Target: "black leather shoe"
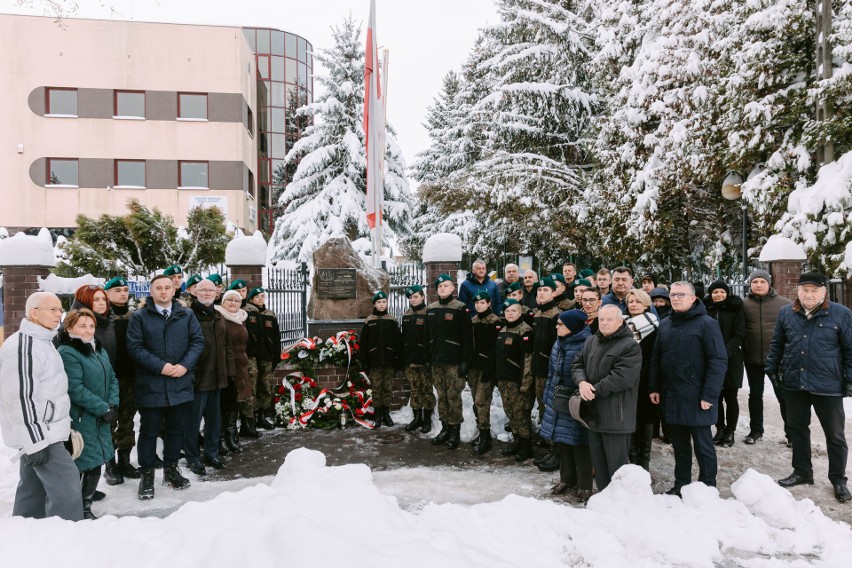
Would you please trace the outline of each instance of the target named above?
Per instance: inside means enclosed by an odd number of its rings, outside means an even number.
[[[561,495],[577,487],[576,482],[574,485],[564,482],[559,482],[551,488],[551,494],[556,495]]]
[[[762,439],[764,433],[755,431],[750,431],[748,435],[743,440],[745,444],[752,445],[758,441]]]
[[[670,495],[675,496],[682,498],[680,487],[674,486],[666,492],[666,495]]]
[[[852,496],[848,488],[845,484],[837,484],[833,486],[834,490],[835,497],[838,502],[847,502],[852,500]]]
[[[782,479],[778,480],[778,484],[783,487],[792,487],[798,485],[806,484],[813,485],[814,481],[813,477],[805,477],[798,474],[794,472],[794,473],[787,477]]]
[[[222,470],[226,467],[225,463],[217,457],[215,458],[211,458],[205,455],[203,459],[203,463],[208,466],[218,470]]]
[[[188,463],[188,467],[191,472],[199,476],[205,476],[207,473],[205,467],[199,462],[193,462],[189,464]]]
[[[550,472],[555,471],[559,469],[560,465],[559,457],[555,453],[551,453],[553,454],[548,455],[546,459],[537,464],[538,469],[543,472]]]

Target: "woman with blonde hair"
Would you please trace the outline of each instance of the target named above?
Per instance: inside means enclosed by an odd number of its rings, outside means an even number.
[[[653,435],[653,424],[657,416],[657,408],[650,402],[649,393],[649,381],[650,363],[659,325],[659,319],[651,310],[652,301],[648,293],[643,290],[634,288],[629,291],[625,298],[628,310],[625,322],[632,332],[635,340],[639,343],[642,353],[642,362],[638,392],[636,419],[636,430],[631,438],[631,445],[629,455],[630,461],[649,471],[651,446]]]

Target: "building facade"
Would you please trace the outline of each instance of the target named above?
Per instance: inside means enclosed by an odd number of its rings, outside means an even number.
[[[255,118],[263,112],[263,134],[273,127],[266,110],[258,111],[258,102],[273,93],[258,93],[258,87],[265,88],[252,47],[241,28],[154,23],[67,19],[58,24],[53,18],[0,14],[0,33],[5,40],[0,56],[0,169],[3,173],[0,225],[15,231],[41,227],[56,229],[76,227],[75,216],[124,215],[128,198],[172,216],[178,225],[185,225],[189,210],[196,206],[220,207],[230,222],[247,231],[258,229],[258,181],[262,174],[266,193],[270,168],[258,175],[259,155],[272,154],[271,140],[259,144]],[[263,207],[269,208],[269,195],[264,195]]]

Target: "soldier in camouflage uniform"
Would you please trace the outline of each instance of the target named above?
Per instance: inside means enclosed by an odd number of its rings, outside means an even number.
[[[184,302],[186,305],[190,305],[197,299],[195,295],[195,287],[202,279],[201,275],[196,274],[191,276],[186,283],[186,287],[184,295]]]
[[[552,278],[546,277],[538,283],[537,300],[538,306],[533,315],[533,343],[532,374],[535,378],[535,392],[539,407],[539,422],[543,414],[543,392],[547,378],[550,355],[557,337],[556,330],[556,324],[560,311],[555,302],[553,296],[556,286]]]
[[[426,367],[425,352],[425,334],[426,312],[425,294],[423,288],[417,284],[406,289],[406,295],[409,300],[410,306],[403,316],[402,326],[403,348],[403,356],[405,367],[405,374],[410,386],[411,392],[410,404],[414,414],[413,420],[404,427],[407,432],[420,428],[421,433],[427,433],[431,430],[433,410],[436,404],[430,370]]]
[[[185,302],[181,299],[181,295],[183,278],[183,272],[181,266],[175,264],[164,269],[163,274],[169,276],[172,280],[174,287],[174,300],[179,302],[183,307],[188,307],[189,304]]]
[[[577,308],[574,296],[568,297],[565,279],[563,275],[558,273],[550,274],[556,287],[554,291],[553,299],[560,311],[559,312]]]
[[[489,364],[498,334],[502,326],[502,320],[491,311],[491,298],[488,292],[483,291],[478,293],[473,297],[475,309],[477,313],[472,320],[474,349],[468,376],[468,382],[474,402],[474,409],[479,435],[474,441],[474,454],[482,455],[491,449],[490,418],[490,411],[493,394],[494,384]]]
[[[128,305],[129,295],[129,286],[123,277],[114,277],[103,285],[111,307],[111,312],[114,318],[114,326],[116,341],[116,352],[114,370],[119,383],[119,404],[116,418],[111,424],[113,443],[117,453],[117,461],[113,459],[107,462],[105,470],[105,479],[110,486],[124,483],[124,478],[133,479],[140,479],[140,473],[130,462],[130,453],[135,444],[134,420],[136,412],[135,399],[135,366],[127,352],[126,339],[128,323],[133,312]]]
[[[230,283],[226,291],[235,290],[240,294],[241,300],[241,309],[244,309],[247,302],[248,288],[248,284],[245,280],[237,279]]]
[[[280,360],[280,330],[276,314],[265,307],[265,289],[256,286],[247,295],[247,303],[245,309],[247,314],[246,326],[249,336],[247,351],[249,358],[249,379],[253,385],[252,398],[240,403],[241,428],[239,435],[254,438],[260,437],[255,426],[270,430],[276,426],[270,418],[274,419],[273,395],[270,381],[275,367]]]
[[[506,288],[507,292],[507,298],[515,299],[519,304],[522,310],[522,318],[527,325],[532,326],[534,310],[527,307],[524,303],[524,291],[520,282],[517,282],[510,285]],[[503,320],[505,325],[505,314]]]
[[[402,337],[399,326],[394,316],[388,313],[388,296],[384,291],[378,291],[373,297],[373,311],[366,319],[361,329],[359,357],[363,368],[370,378],[374,412],[374,425],[377,429],[380,425],[393,426],[394,424],[390,416],[390,406],[392,399],[392,383],[396,374],[402,367]]]
[[[532,352],[532,328],[523,321],[522,314],[523,306],[513,299],[507,299],[504,303],[504,314],[507,324],[499,332],[490,361],[491,374],[496,382],[502,398],[503,406],[515,437],[515,441],[500,453],[505,456],[514,456],[517,461],[524,461],[532,457],[532,434],[531,413],[535,399],[534,390],[534,380],[530,372]]]
[[[458,449],[460,442],[460,425],[463,420],[461,393],[463,391],[473,349],[473,341],[470,315],[465,305],[453,297],[454,283],[449,275],[441,274],[435,282],[439,300],[428,305],[426,311],[426,322],[425,347],[427,364],[431,365],[432,374],[438,394],[438,409],[442,427],[441,431],[432,441],[433,445],[446,444],[449,449]]]

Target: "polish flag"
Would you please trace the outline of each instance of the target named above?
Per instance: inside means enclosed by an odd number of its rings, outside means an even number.
[[[383,179],[385,144],[385,111],[380,78],[378,52],[375,28],[375,0],[371,0],[366,42],[364,117],[363,122],[366,138],[366,215],[371,234],[374,262],[378,259],[381,249],[381,233],[383,198]]]

